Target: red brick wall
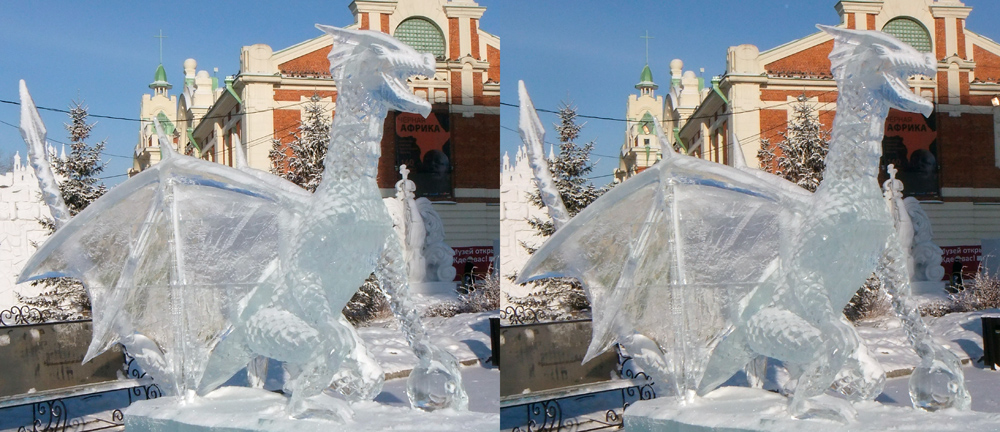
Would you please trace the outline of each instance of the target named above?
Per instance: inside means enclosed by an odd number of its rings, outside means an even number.
[[[783,138],[777,133],[786,131],[787,119],[787,112],[784,110],[777,110],[765,109],[760,111],[760,129],[761,131],[760,138],[769,140],[772,144],[778,142]],[[780,150],[775,149],[775,156],[780,156]],[[764,169],[768,169],[768,167],[761,167]],[[771,167],[772,172],[774,167]]]
[[[500,83],[500,60],[501,62],[500,50],[492,46],[487,46],[487,60],[490,64],[488,72],[488,77],[490,81]]]
[[[948,89],[948,75],[946,71],[940,71],[937,73],[938,101],[939,104],[949,104]]]
[[[299,110],[280,110],[273,110],[274,137],[280,140],[283,144],[287,144],[293,140],[292,133],[296,131],[301,119]],[[256,146],[261,145],[271,147],[270,139],[262,142],[258,142],[251,144]],[[286,145],[284,149],[286,156],[290,156],[291,154]]]
[[[936,46],[935,53],[938,60],[942,59],[949,55],[946,51],[947,48],[945,30],[945,23],[944,18],[935,18],[935,38]]]
[[[957,33],[958,53],[959,57],[964,59],[968,59],[966,51],[966,43],[964,31],[965,19],[957,19]]]
[[[962,104],[970,104],[969,97],[970,90],[969,73],[967,72],[960,72],[959,75],[960,100]]]
[[[853,13],[848,13],[847,18],[847,28],[850,29],[856,29],[856,21],[855,14]]]
[[[449,54],[451,60],[456,60],[461,56],[460,49],[460,41],[459,22],[458,18],[448,18],[448,42],[450,47]]]
[[[274,89],[274,101],[289,101],[296,102],[300,101],[302,97],[309,98],[316,93],[322,98],[332,98],[333,101],[336,101],[337,91],[298,90],[292,90]]]
[[[973,49],[973,54],[976,64],[975,74],[977,81],[990,82],[1000,82],[1000,57],[974,44]]]
[[[995,165],[993,116],[988,114],[963,114],[959,117],[952,117],[948,115],[937,115],[938,137],[937,141],[939,161],[941,168],[941,183],[943,187],[961,187],[994,188],[1000,187],[1000,170]]]
[[[474,104],[479,105],[484,105],[483,98],[483,89],[482,72],[473,72],[473,86]]]
[[[777,75],[794,75],[805,74],[811,76],[831,76],[830,70],[831,63],[828,57],[833,47],[833,41],[831,40],[765,65],[765,69],[768,74]]]
[[[380,14],[381,27],[381,31],[388,34],[390,33],[389,15],[387,14]]]
[[[867,14],[867,21],[868,29],[875,29],[876,23],[876,15],[872,14]]]
[[[822,103],[836,102],[837,95],[837,91],[810,91],[780,90],[770,90],[764,89],[760,92],[762,101],[771,101],[786,102],[788,97],[796,98],[804,93],[809,98],[818,98],[818,101]]]
[[[330,52],[331,46],[327,46],[286,62],[278,65],[279,71],[284,74],[304,74],[329,76],[330,68],[330,63],[327,57]]]
[[[472,57],[481,60],[479,44],[478,23],[478,19],[470,19],[470,28]]]
[[[369,17],[369,13],[361,13],[361,20],[360,29],[362,30],[366,30],[370,29]]]
[[[461,71],[451,71],[451,103],[457,105],[462,105],[462,94]]]
[[[455,167],[455,187],[460,188],[476,188],[499,189],[500,183],[500,177],[497,170],[500,165],[499,137],[500,131],[500,120],[498,115],[490,115],[478,114],[471,118],[464,117],[460,114],[451,114],[450,119],[451,125],[453,162]]]

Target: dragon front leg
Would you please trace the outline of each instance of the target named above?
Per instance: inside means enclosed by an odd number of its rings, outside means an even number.
[[[375,272],[389,301],[391,310],[398,320],[409,345],[418,358],[418,363],[408,377],[407,393],[411,406],[428,411],[445,408],[468,410],[468,397],[462,384],[461,372],[457,360],[449,353],[431,343],[422,322],[420,313],[410,298],[406,267],[398,237],[390,234],[387,239],[380,262]]]

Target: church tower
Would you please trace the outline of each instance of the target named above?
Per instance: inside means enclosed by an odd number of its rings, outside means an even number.
[[[638,95],[634,94],[629,96],[627,103],[626,114],[627,123],[625,137],[619,156],[620,161],[619,168],[615,170],[615,181],[620,182],[648,168],[662,158],[662,147],[665,143],[660,143],[655,128],[655,121],[663,121],[664,102],[663,97],[654,95],[659,86],[653,81],[652,72],[647,63],[642,70],[639,83],[634,86],[639,91]]]
[[[177,103],[177,97],[168,95],[172,86],[167,80],[167,75],[162,62],[156,69],[153,82],[148,85],[153,94],[143,94],[140,106],[140,117],[141,121],[139,139],[133,157],[133,167],[129,171],[130,176],[134,175],[139,172],[160,161],[161,157],[157,135],[153,122],[154,118],[158,119],[166,134],[176,143],[175,130]]]

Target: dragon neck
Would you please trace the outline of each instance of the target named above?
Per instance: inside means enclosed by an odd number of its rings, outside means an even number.
[[[381,143],[387,109],[379,103],[373,103],[373,99],[357,92],[342,91],[338,95],[335,114],[331,127],[331,138],[324,161],[324,171],[322,181],[316,192],[335,187],[340,184],[367,179],[376,179],[378,162],[381,152]]]
[[[879,162],[882,152],[882,143],[885,121],[888,111],[888,106],[868,89],[861,86],[839,88],[837,103],[838,109],[835,117],[823,181],[830,180],[853,181],[878,178]]]

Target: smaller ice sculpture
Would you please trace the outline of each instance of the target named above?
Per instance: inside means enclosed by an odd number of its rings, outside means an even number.
[[[383,199],[393,220],[393,226],[402,243],[408,268],[409,281],[413,283],[428,282],[449,282],[454,280],[456,271],[453,265],[454,250],[444,242],[444,227],[440,216],[429,199],[423,198],[415,198],[416,185],[408,177],[409,171],[405,165],[401,165],[400,172],[402,179],[396,183],[396,197]]]
[[[584,362],[619,342],[642,369],[678,397],[690,400],[708,394],[750,363],[765,357],[780,360],[788,370],[788,412],[795,417],[823,417],[847,422],[855,418],[856,410],[845,400],[824,394],[832,387],[852,401],[871,400],[881,393],[885,375],[841,311],[857,290],[877,267],[910,342],[922,361],[909,380],[912,405],[928,410],[970,407],[961,368],[955,355],[934,341],[911,300],[906,258],[877,178],[885,118],[890,108],[930,115],[933,105],[910,91],[909,76],[936,74],[937,60],[882,32],[819,26],[835,41],[829,58],[838,88],[837,110],[824,178],[814,194],[775,176],[743,167],[735,168],[669,152],[656,165],[611,190],[563,226],[529,260],[516,283],[552,276],[574,277],[581,280],[593,308],[593,337]],[[544,132],[521,86],[521,134],[528,145],[542,142]]]
[[[447,408],[466,410],[468,402],[456,358],[430,341],[410,296],[402,250],[375,179],[385,118],[388,110],[429,114],[431,104],[413,94],[406,80],[412,75],[434,76],[436,60],[383,33],[317,26],[330,35],[333,43],[329,56],[332,76],[338,87],[338,108],[333,122],[322,182],[313,195],[275,176],[246,167],[241,155],[235,168],[177,154],[157,122],[163,161],[116,187],[60,228],[26,264],[19,282],[54,276],[69,276],[83,280],[93,303],[94,333],[86,361],[120,341],[165,390],[191,400],[214,389],[261,356],[283,361],[291,376],[284,389],[292,394],[285,410],[293,416],[317,415],[345,421],[352,409],[321,394],[331,386],[352,401],[371,400],[381,390],[383,374],[340,311],[370,273],[377,273],[407,340],[419,361],[408,377],[407,392],[412,407],[428,410]],[[37,149],[44,141],[44,128],[22,82],[22,133],[30,148]],[[50,206],[59,207],[46,164],[33,160]]]
[[[887,169],[891,177],[883,185],[884,193],[890,204],[890,208],[896,221],[897,232],[902,250],[908,253],[907,264],[910,282],[940,282],[944,276],[945,272],[942,262],[943,251],[932,241],[933,233],[930,219],[916,198],[910,197],[903,199],[902,192],[905,186],[901,181],[895,178],[896,170],[894,165],[890,164]]]
[[[914,228],[905,205],[902,192],[904,188],[903,183],[895,177],[898,171],[893,164],[889,164],[886,169],[890,177],[883,184],[883,194],[885,198],[894,222],[899,243],[902,250],[906,252],[907,258],[908,280],[914,281],[914,261],[913,257],[910,253],[913,243],[914,233]]]
[[[945,269],[942,265],[943,257],[943,250],[933,242],[933,232],[931,220],[917,199],[913,197],[907,197],[903,201],[914,231],[910,254],[913,261],[913,281],[919,281],[940,282],[944,277]]]

